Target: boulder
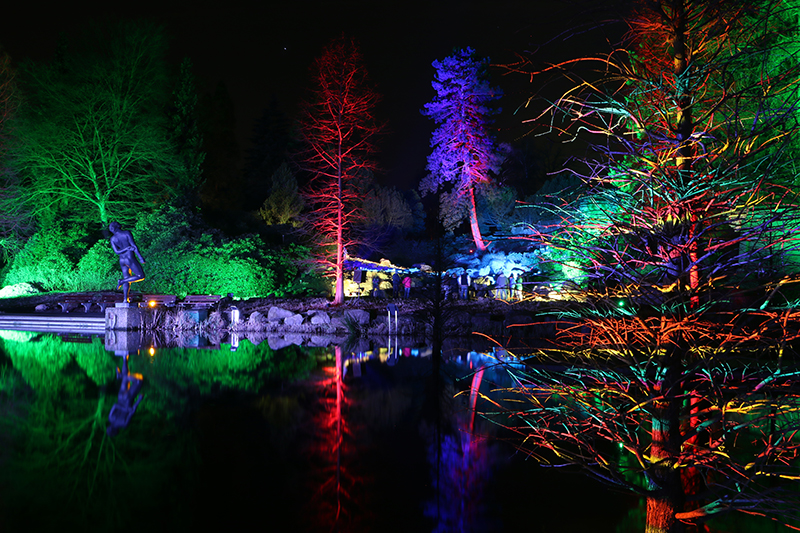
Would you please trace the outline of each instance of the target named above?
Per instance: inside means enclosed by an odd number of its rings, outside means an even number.
[[[280,321],[281,319],[285,319],[291,316],[295,315],[295,313],[284,309],[279,307],[274,306],[269,309],[267,317],[269,321]]]
[[[267,319],[258,311],[254,311],[248,318],[248,319],[242,326],[244,330],[251,331],[262,331],[267,329],[268,323]]]
[[[344,311],[344,318],[352,320],[361,325],[367,325],[370,320],[370,316],[369,312],[361,309],[352,309]]]
[[[293,314],[284,318],[284,324],[288,326],[298,326],[302,324],[304,320],[303,316],[299,314]]]
[[[310,313],[310,320],[311,324],[318,325],[331,324],[331,319],[327,312],[321,311],[315,311]]]

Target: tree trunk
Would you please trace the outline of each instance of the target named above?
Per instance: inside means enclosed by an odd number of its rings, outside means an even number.
[[[472,231],[472,237],[476,247],[476,251],[482,253],[486,251],[487,247],[482,238],[480,231],[477,217],[477,213],[475,199],[474,187],[470,187],[469,192],[470,210],[469,214],[471,233]]]
[[[647,499],[646,533],[680,533],[684,531],[684,524],[676,519],[676,514],[683,511],[684,493],[680,471],[674,467],[680,455],[681,439],[680,414],[683,400],[675,395],[680,389],[677,385],[682,374],[681,349],[674,340],[666,346],[666,353],[662,363],[662,376],[660,382],[656,384],[655,391],[660,394],[653,402],[650,457],[652,465],[648,472],[650,493]]]

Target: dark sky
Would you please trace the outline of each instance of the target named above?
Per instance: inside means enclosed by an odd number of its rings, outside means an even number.
[[[171,37],[170,60],[177,64],[183,56],[191,57],[202,88],[210,91],[223,79],[234,102],[237,122],[237,135],[242,154],[248,146],[253,123],[274,96],[285,110],[291,113],[308,81],[309,66],[327,42],[343,32],[361,43],[369,72],[383,98],[379,114],[387,123],[388,131],[381,144],[381,164],[384,170],[376,177],[384,183],[405,187],[416,186],[424,171],[432,122],[418,112],[433,95],[431,62],[449,55],[455,47],[473,46],[479,54],[499,63],[513,59],[513,52],[546,39],[573,23],[565,21],[564,5],[554,0],[514,0],[486,2],[443,0],[320,1],[264,2],[254,7],[251,2],[230,1],[200,2],[166,2],[109,2],[100,11],[95,2],[84,6],[83,2],[48,5],[18,2],[0,18],[0,42],[16,61],[49,59],[54,50],[58,32],[71,30],[90,21],[111,18],[147,19],[165,24]],[[503,115],[498,123],[507,128],[519,121],[510,114],[529,92],[524,80],[497,77],[493,81],[505,91]],[[507,130],[500,135],[513,136]]]

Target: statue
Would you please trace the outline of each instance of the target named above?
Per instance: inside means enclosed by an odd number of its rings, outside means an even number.
[[[118,283],[116,290],[123,289],[124,302],[129,303],[129,290],[130,284],[144,280],[144,271],[141,263],[145,263],[136,244],[130,231],[123,230],[117,222],[111,222],[109,225],[109,230],[112,234],[110,241],[111,246],[113,250],[119,257],[119,262],[123,277]]]

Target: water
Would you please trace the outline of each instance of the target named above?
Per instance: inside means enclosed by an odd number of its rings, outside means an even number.
[[[376,340],[348,348],[291,346],[278,350],[246,340],[200,348],[164,347],[165,341],[53,335],[23,332],[2,332],[0,387],[0,486],[2,490],[0,531],[192,531],[218,529],[241,531],[405,531],[636,531],[642,519],[636,500],[607,490],[575,472],[544,469],[518,456],[501,429],[472,417],[471,404],[485,402],[475,391],[491,397],[491,386],[505,379],[486,357],[455,345],[446,353],[437,375],[430,347],[411,340]],[[201,338],[187,344],[206,344]]]

